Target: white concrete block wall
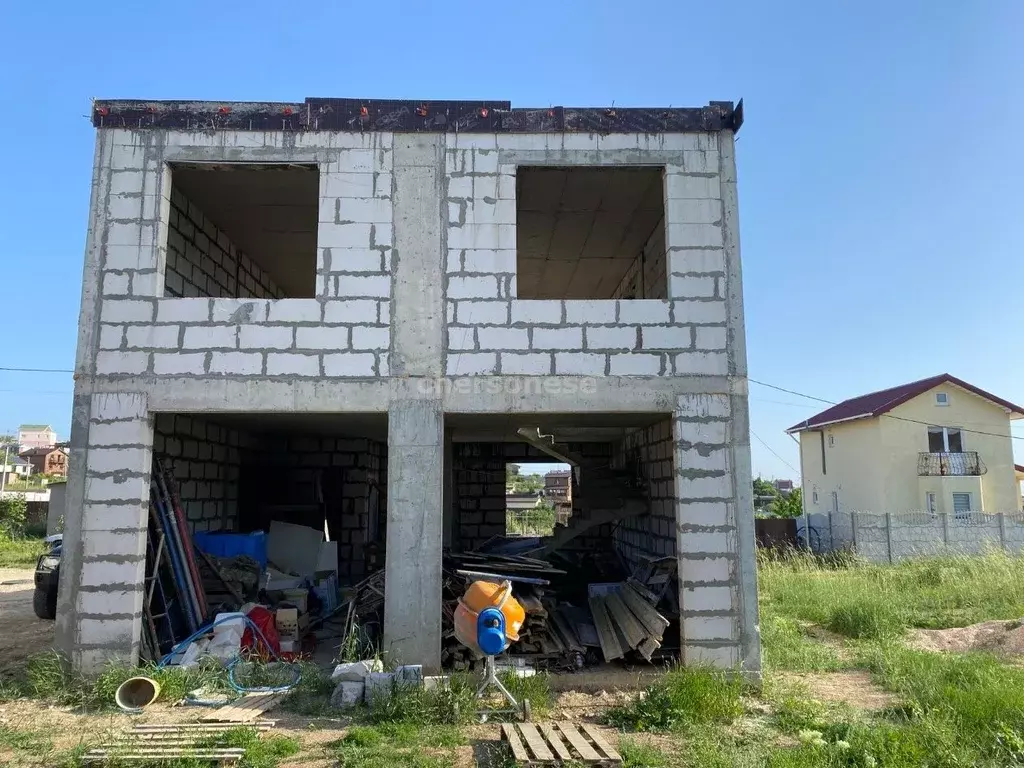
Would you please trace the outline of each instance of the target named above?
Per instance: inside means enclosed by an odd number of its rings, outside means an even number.
[[[728,375],[728,292],[717,136],[683,134],[658,137],[619,135],[613,137],[526,135],[498,135],[493,142],[459,142],[447,151],[448,256],[446,261],[447,375],[546,374],[631,376]],[[664,163],[666,218],[644,247],[649,256],[638,262],[617,293],[637,296],[642,283],[645,298],[612,300],[522,300],[516,299],[515,158],[534,164],[569,165]],[[614,154],[620,144],[632,151],[627,155]]]

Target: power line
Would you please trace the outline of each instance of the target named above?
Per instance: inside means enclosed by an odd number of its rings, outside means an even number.
[[[838,405],[836,402],[781,387],[754,379],[748,378],[749,382],[789,394],[831,405]],[[1002,438],[1006,437],[1017,440],[1024,440],[1024,435],[1002,434],[960,427],[961,432]],[[878,416],[927,426],[937,426],[931,422],[924,421],[883,413]]]
[[[800,475],[800,471],[794,467],[777,453],[770,445],[761,438],[751,429],[751,435],[756,438],[759,442],[777,458],[799,476]]]
[[[22,372],[45,373],[74,373],[74,371],[70,369],[33,368],[9,367],[0,367],[0,371],[9,372]]]

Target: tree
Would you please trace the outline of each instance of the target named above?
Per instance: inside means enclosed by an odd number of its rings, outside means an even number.
[[[778,491],[772,483],[758,476],[753,481],[753,503],[755,512],[764,512],[779,495]]]
[[[0,499],[0,533],[6,533],[9,537],[23,534],[26,517],[27,505],[25,496],[21,494],[12,494]]]
[[[803,512],[802,503],[802,492],[800,488],[795,488],[788,496],[779,494],[769,506],[767,510],[774,515],[781,518],[795,518],[801,516]]]

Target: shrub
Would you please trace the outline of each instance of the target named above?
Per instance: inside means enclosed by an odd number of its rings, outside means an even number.
[[[612,709],[608,716],[608,722],[616,727],[641,731],[672,731],[691,725],[731,722],[744,712],[741,697],[743,682],[736,676],[706,667],[676,667],[626,705]]]

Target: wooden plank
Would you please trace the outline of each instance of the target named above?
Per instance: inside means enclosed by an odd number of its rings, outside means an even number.
[[[512,750],[514,759],[518,762],[525,763],[530,760],[529,754],[526,749],[519,735],[512,724],[502,723],[502,733],[505,739],[509,744]]]
[[[633,589],[631,584],[627,584],[620,594],[623,601],[652,637],[660,638],[668,627],[670,623],[668,619],[659,614],[655,608]]]
[[[604,758],[596,752],[584,736],[578,731],[573,723],[563,721],[558,723],[559,729],[573,747],[585,761],[602,761]]]
[[[604,738],[600,731],[594,725],[583,723],[582,728],[600,750],[604,752],[605,756],[610,760],[621,762],[622,759],[618,752],[610,746]]]
[[[132,732],[139,734],[143,733],[186,732],[215,733],[222,731],[235,730],[241,727],[263,731],[275,727],[276,721],[259,720],[241,725],[230,723],[204,722],[193,722],[174,724],[138,724],[133,727]]]
[[[579,641],[574,630],[564,616],[560,613],[556,612],[552,616],[554,627],[562,637],[567,647],[571,650],[582,652],[586,649]]]
[[[534,724],[526,723],[517,725],[528,746],[536,759],[549,762],[554,760],[554,756],[547,744]]]
[[[543,724],[538,726],[549,744],[562,762],[567,762],[573,760],[572,755],[567,746],[553,726],[549,724]]]
[[[661,644],[659,641],[653,638],[648,638],[638,646],[637,650],[643,655],[645,659],[650,660],[654,652],[661,648]]]
[[[624,654],[614,630],[603,598],[594,596],[588,599],[596,629],[598,633],[603,656],[606,661],[622,658]]]
[[[647,638],[647,631],[630,611],[616,592],[605,596],[605,603],[611,614],[612,619],[622,632],[629,646],[634,649]]]
[[[244,723],[254,719],[280,703],[284,697],[284,693],[253,693],[247,695],[227,706],[216,709],[200,719],[205,722],[223,722],[227,721]]]

